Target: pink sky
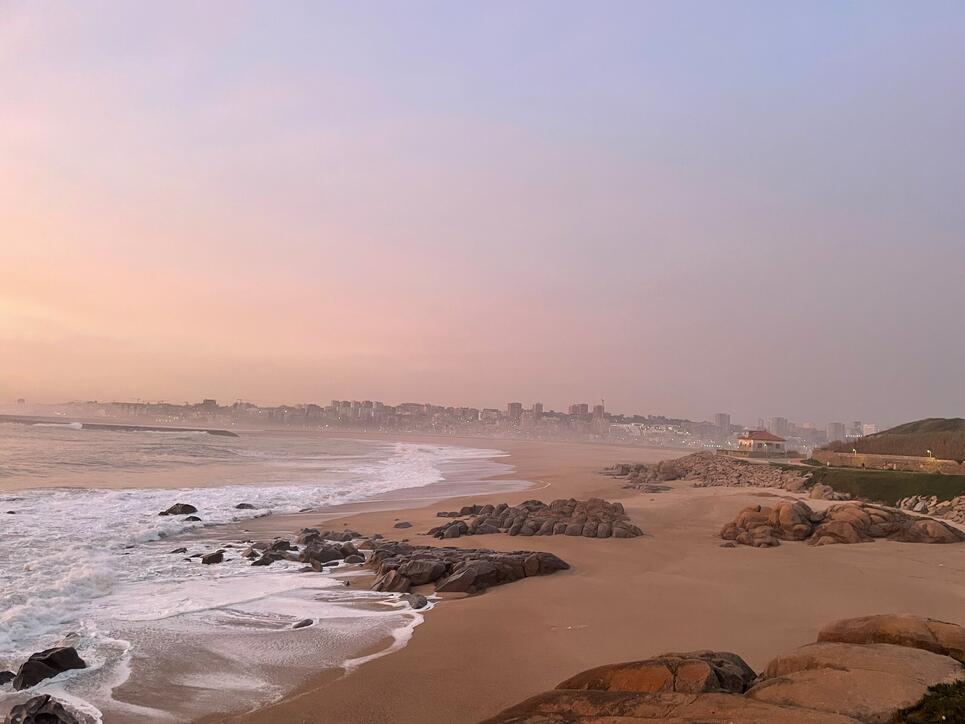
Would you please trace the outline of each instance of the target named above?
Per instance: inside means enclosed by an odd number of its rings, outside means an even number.
[[[587,5],[533,5],[497,4],[486,10],[427,3],[380,13],[337,4],[274,12],[177,3],[163,12],[108,2],[98,9],[14,2],[0,8],[0,251],[0,400],[244,398],[269,403],[355,398],[497,405],[516,399],[556,406],[605,397],[613,410],[705,418],[720,410],[752,422],[759,416],[897,422],[910,417],[959,414],[965,406],[965,340],[960,333],[965,261],[962,144],[965,111],[956,74],[964,59],[962,9],[940,3],[910,15],[902,4],[780,12],[761,2],[726,13],[735,30],[725,35],[714,4],[614,4],[604,14]]]

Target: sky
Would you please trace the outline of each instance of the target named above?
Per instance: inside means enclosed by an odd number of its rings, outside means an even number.
[[[541,400],[548,408],[604,398],[610,410],[705,419],[722,410],[750,424],[761,417],[882,422],[965,414],[965,6],[959,2],[612,2],[85,2],[0,2],[0,401],[248,399],[263,404],[356,399],[492,406]]]

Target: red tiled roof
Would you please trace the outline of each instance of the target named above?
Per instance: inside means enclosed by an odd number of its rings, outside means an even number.
[[[766,442],[787,442],[784,438],[779,437],[765,430],[745,431],[741,436],[742,438]]]

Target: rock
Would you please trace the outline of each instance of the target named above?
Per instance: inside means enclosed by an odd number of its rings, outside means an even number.
[[[401,521],[394,524],[393,528],[400,529],[404,529],[411,528],[412,524],[407,521]]]
[[[215,564],[222,563],[224,559],[222,551],[217,551],[201,556],[201,564]]]
[[[86,668],[86,664],[72,646],[51,648],[31,655],[25,663],[21,665],[13,681],[13,688],[18,691],[35,685],[45,679],[54,677],[67,670]]]
[[[533,697],[486,720],[482,724],[607,724],[631,724],[637,721],[671,722],[677,724],[858,724],[857,720],[825,712],[781,707],[752,700],[740,695],[712,693],[698,695],[669,692],[657,694],[619,691],[571,690],[552,690]]]
[[[0,686],[7,684],[15,678],[15,674],[10,671],[0,671]]]
[[[734,520],[721,528],[720,538],[755,547],[769,547],[778,545],[780,540],[806,540],[809,545],[845,544],[869,542],[877,538],[916,543],[952,543],[965,541],[965,533],[934,519],[913,517],[896,509],[865,503],[851,503],[835,505],[822,512],[814,511],[801,501],[782,501],[774,507],[755,506],[743,509]]]
[[[818,635],[818,642],[837,642],[857,644],[890,644],[921,649],[953,658],[965,664],[965,629],[955,624],[907,614],[884,614],[836,621],[822,628]]]
[[[198,512],[197,508],[192,505],[184,503],[177,503],[158,514],[161,515],[189,515]]]
[[[627,691],[657,693],[664,692],[696,693],[713,692],[742,693],[749,688],[757,675],[738,655],[728,652],[697,651],[686,653],[672,653],[646,660],[598,667],[584,672],[559,684],[556,689],[589,689],[607,691]]]
[[[445,574],[446,567],[443,562],[438,560],[414,559],[406,562],[398,568],[399,573],[407,577],[410,581],[411,585],[417,586],[436,581]]]
[[[365,562],[364,556],[357,554],[353,555],[349,555],[343,560],[347,564],[361,564]]]
[[[243,502],[237,504],[234,508],[241,510],[251,510],[256,508],[256,506],[249,503]]]
[[[297,558],[299,562],[310,563],[317,563],[322,564],[342,559],[344,555],[340,547],[330,544],[312,544],[307,546],[299,553]]]
[[[802,489],[810,478],[810,472],[803,468],[799,471],[782,469],[776,466],[752,463],[725,455],[707,451],[696,453],[675,459],[661,461],[655,464],[623,464],[607,469],[605,474],[628,478],[626,488],[637,489],[648,493],[660,491],[652,489],[653,484],[674,480],[693,480],[695,487],[725,486],[742,487],[771,487],[794,491]]]
[[[292,629],[297,629],[311,626],[314,622],[314,620],[310,618],[304,619],[294,623],[291,626]]]
[[[16,705],[11,708],[5,721],[9,724],[80,724],[79,720],[60,702],[49,695],[45,694],[28,699],[25,703]]]
[[[187,548],[183,547],[179,547],[168,552],[171,554],[183,554],[187,552]]]
[[[388,592],[399,592],[403,593],[408,592],[411,585],[409,579],[399,573],[398,570],[392,569],[379,576],[372,585],[373,590]]]
[[[193,515],[191,515],[184,518],[185,523],[186,522],[200,522],[201,518],[197,516]]]
[[[428,604],[428,599],[423,595],[415,593],[408,593],[401,596],[401,600],[406,601],[410,607],[417,610],[426,607]]]

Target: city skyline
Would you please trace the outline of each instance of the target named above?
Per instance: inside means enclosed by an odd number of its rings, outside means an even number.
[[[150,5],[104,2],[101,11],[17,1],[0,7],[0,77],[5,91],[0,118],[0,244],[0,400],[250,397],[269,402],[367,396],[485,402],[533,395],[557,405],[606,397],[609,406],[697,417],[724,410],[743,419],[791,414],[802,419],[902,420],[962,414],[965,403],[961,270],[965,265],[962,145],[965,101],[957,86],[965,57],[965,6],[942,1],[919,5],[896,2],[808,5],[613,2],[605,12],[579,3],[410,4],[388,8],[337,2],[285,7],[228,3]]]

